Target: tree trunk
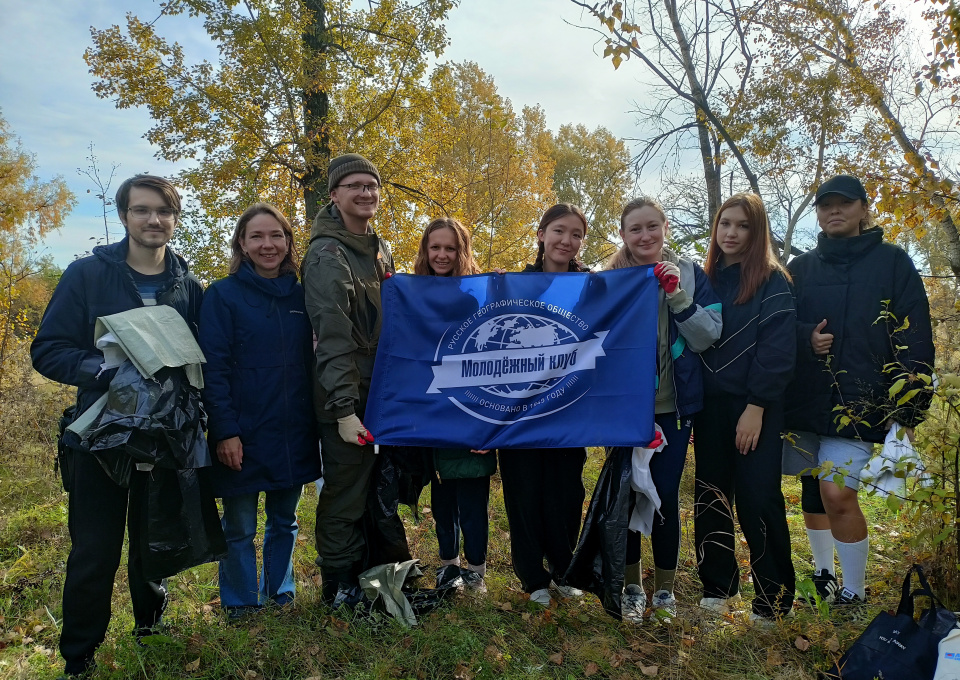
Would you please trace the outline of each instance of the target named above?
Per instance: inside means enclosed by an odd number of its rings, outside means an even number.
[[[327,51],[326,12],[323,0],[303,0],[304,8],[313,14],[313,20],[302,36],[304,51],[305,85],[302,100],[305,138],[307,142],[305,157],[305,170],[301,180],[304,196],[306,222],[310,224],[327,198],[327,169],[330,159],[329,134],[326,126],[329,109],[329,97],[322,84],[320,69]]]

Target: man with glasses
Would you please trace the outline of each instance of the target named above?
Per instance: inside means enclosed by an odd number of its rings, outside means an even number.
[[[322,576],[322,597],[330,605],[341,588],[347,589],[358,584],[357,575],[364,569],[377,563],[364,539],[363,519],[375,466],[374,439],[362,423],[382,323],[380,284],[395,271],[389,246],[369,226],[379,206],[380,174],[372,162],[357,154],[348,154],[332,159],[328,169],[329,203],[321,208],[314,221],[302,271],[307,308],[317,338],[315,406],[319,427],[325,480],[318,499],[316,522],[317,560]],[[381,529],[388,523],[391,535],[405,536],[398,515],[391,518],[378,520]]]
[[[195,332],[203,290],[199,282],[188,272],[187,262],[167,247],[179,217],[181,204],[178,192],[167,179],[141,174],[124,181],[117,191],[116,206],[127,237],[116,243],[94,247],[92,255],[72,262],[63,273],[47,307],[30,351],[35,369],[47,378],[78,387],[73,417],[83,413],[106,392],[116,369],[102,370],[103,354],[93,345],[96,319],[142,306],[165,304],[177,310]],[[111,614],[111,602],[114,578],[120,563],[125,522],[129,531],[128,575],[137,640],[151,633],[160,621],[167,602],[165,582],[145,580],[141,560],[141,501],[148,472],[133,471],[129,488],[122,488],[111,480],[92,454],[67,449],[60,461],[64,485],[69,493],[68,524],[72,544],[67,564],[62,604],[63,620],[59,648],[65,660],[66,677],[82,677],[92,672],[95,651],[104,639]]]

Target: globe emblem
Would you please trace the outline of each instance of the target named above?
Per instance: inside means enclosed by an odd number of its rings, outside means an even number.
[[[552,320],[538,316],[521,314],[509,314],[493,318],[480,325],[465,341],[463,347],[463,353],[494,351],[498,350],[543,347],[559,345],[578,341],[577,336],[564,326]],[[543,381],[526,383],[484,386],[480,389],[496,396],[510,398],[522,398],[535,395],[550,389],[562,380],[562,376]]]

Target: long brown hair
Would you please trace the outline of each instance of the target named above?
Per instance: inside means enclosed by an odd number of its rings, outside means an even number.
[[[292,228],[286,217],[272,203],[258,202],[247,208],[238,220],[235,230],[231,239],[231,258],[229,266],[229,273],[234,274],[239,270],[243,261],[247,259],[242,250],[240,242],[245,235],[245,230],[249,222],[256,216],[262,214],[270,215],[278,221],[284,233],[287,246],[287,252],[279,267],[279,275],[292,274],[296,277],[299,276],[298,256]]]
[[[538,226],[537,232],[544,231],[549,224],[567,215],[576,215],[583,224],[585,237],[588,230],[588,226],[586,216],[578,206],[568,203],[562,203],[551,206],[543,215]],[[589,271],[588,267],[575,256],[568,262],[568,271],[579,272]],[[544,249],[544,242],[538,238],[538,252],[533,266],[541,271],[543,267]]]
[[[628,215],[634,211],[645,207],[649,207],[655,210],[660,216],[664,224],[664,245],[666,245],[667,223],[666,213],[661,205],[656,199],[644,196],[632,200],[625,205],[622,211],[620,220],[622,232],[625,227],[625,222]],[[640,265],[625,242],[623,246],[608,260],[605,266],[606,270],[631,267]]]
[[[741,304],[748,302],[768,279],[774,271],[780,271],[789,282],[791,278],[774,253],[771,242],[769,220],[762,200],[758,195],[751,193],[740,193],[732,196],[725,200],[715,215],[712,226],[710,243],[703,270],[715,284],[723,253],[717,241],[717,230],[723,212],[732,207],[739,207],[746,213],[749,237],[746,250],[740,263],[741,269],[739,294],[734,303]]]
[[[428,243],[430,234],[440,229],[447,228],[453,232],[456,246],[457,256],[456,265],[452,272],[452,276],[461,276],[481,273],[475,261],[472,246],[471,234],[458,220],[448,217],[441,217],[431,221],[424,230],[414,264],[414,274],[421,275],[437,275],[429,263]]]

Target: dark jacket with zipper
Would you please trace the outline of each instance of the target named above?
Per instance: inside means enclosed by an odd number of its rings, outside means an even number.
[[[143,302],[126,259],[128,251],[128,238],[119,242],[95,247],[91,255],[74,261],[64,271],[45,311],[37,334],[31,346],[31,356],[35,370],[53,381],[78,387],[76,414],[81,414],[106,392],[115,370],[100,372],[103,355],[94,345],[95,319],[143,306]],[[157,304],[165,304],[175,308],[195,334],[204,289],[188,270],[186,261],[166,247],[166,269],[171,277],[168,286],[157,292]]]
[[[928,302],[921,278],[908,254],[899,247],[884,241],[882,229],[874,228],[854,237],[834,239],[819,234],[817,247],[793,259],[787,266],[793,278],[798,322],[797,333],[798,352],[795,377],[788,390],[785,415],[787,428],[872,442],[884,441],[886,419],[892,417],[906,427],[920,423],[931,396],[922,391],[909,403],[898,407],[888,399],[888,390],[902,372],[931,374],[935,356]],[[828,323],[821,332],[834,335],[829,355],[814,355],[810,340],[813,329],[825,318]],[[923,382],[910,383],[897,397],[910,389],[923,387]],[[894,362],[903,366],[885,373],[884,367]],[[894,318],[880,317],[886,309]],[[898,330],[907,321],[908,327]],[[849,422],[840,420],[847,415]]]
[[[351,233],[343,223],[335,206],[330,202],[321,209],[314,222],[302,269],[307,310],[317,339],[316,352],[315,414],[319,422],[333,422],[352,413],[363,419],[382,322],[380,286],[386,275],[396,273],[388,244],[371,231],[361,235]]]
[[[249,263],[244,262],[237,273],[214,283],[207,290],[201,310],[199,343],[205,355],[203,400],[209,416],[209,439],[212,449],[220,441],[239,436],[244,451],[240,471],[234,471],[216,460],[213,474],[215,493],[220,497],[256,492],[290,489],[321,477],[321,465],[312,404],[312,331],[305,309],[303,289],[292,273],[271,279],[260,277]]]
[[[780,271],[771,272],[770,278],[759,287],[751,299],[742,304],[734,304],[740,292],[741,264],[735,264],[718,270],[713,290],[720,296],[723,308],[723,327],[721,336],[710,348],[700,354],[704,367],[705,394],[709,397],[730,394],[747,397],[747,403],[767,408],[781,401],[793,374],[796,355],[796,315],[792,294],[786,279]]]

